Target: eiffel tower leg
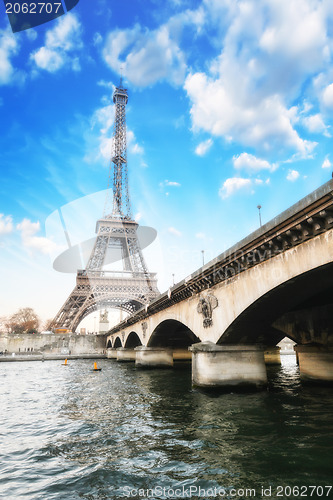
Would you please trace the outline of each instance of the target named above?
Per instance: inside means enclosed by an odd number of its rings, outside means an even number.
[[[58,313],[55,317],[51,324],[51,329],[62,328],[70,330],[74,332],[78,324],[77,318],[80,313],[81,309],[86,309],[85,304],[93,300],[90,290],[84,293],[80,288],[81,287],[76,286]]]

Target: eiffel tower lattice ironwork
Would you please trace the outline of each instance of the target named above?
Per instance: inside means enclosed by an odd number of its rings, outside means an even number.
[[[126,112],[125,108],[128,101],[127,91],[123,86],[121,80],[113,95],[113,101],[115,105],[115,116],[110,174],[113,172],[112,211],[107,214],[110,203],[110,189],[107,190],[107,195],[103,217],[97,221],[96,228],[97,235],[93,249],[85,269],[77,271],[76,286],[52,322],[51,329],[61,328],[68,329],[74,332],[81,321],[92,312],[100,309],[117,308],[132,313],[150,302],[159,294],[155,274],[149,273],[141,249],[137,234],[138,224],[132,219],[130,201],[128,189],[126,129]],[[123,269],[119,271],[108,271],[103,269],[112,252],[116,252],[120,255]]]

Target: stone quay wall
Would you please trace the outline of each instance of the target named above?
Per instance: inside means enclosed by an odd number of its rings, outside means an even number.
[[[64,334],[0,334],[0,352],[3,352],[0,359],[9,356],[38,356],[42,355],[46,358],[54,356],[82,356],[84,357],[97,355],[99,357],[105,355],[106,349],[106,335],[86,335]]]

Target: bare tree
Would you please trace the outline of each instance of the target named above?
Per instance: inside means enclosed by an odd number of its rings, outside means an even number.
[[[3,316],[1,317],[0,318],[0,333],[8,333],[8,328],[7,324],[8,322],[8,318],[4,316]]]
[[[9,318],[5,324],[8,330],[12,333],[37,333],[40,323],[40,319],[32,308],[26,307],[28,308],[21,308]]]

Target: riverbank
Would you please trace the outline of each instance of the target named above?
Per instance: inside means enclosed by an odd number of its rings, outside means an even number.
[[[62,360],[69,359],[67,360],[90,359],[107,359],[106,354],[90,353],[89,354],[71,355],[58,354],[60,355],[47,354],[15,355],[16,356],[10,355],[0,355],[0,362],[37,361],[58,360]]]
[[[50,359],[92,359],[102,357],[106,357],[106,338],[104,334],[100,335],[52,334],[0,334],[0,350],[3,354],[0,357],[0,361],[24,361]]]

